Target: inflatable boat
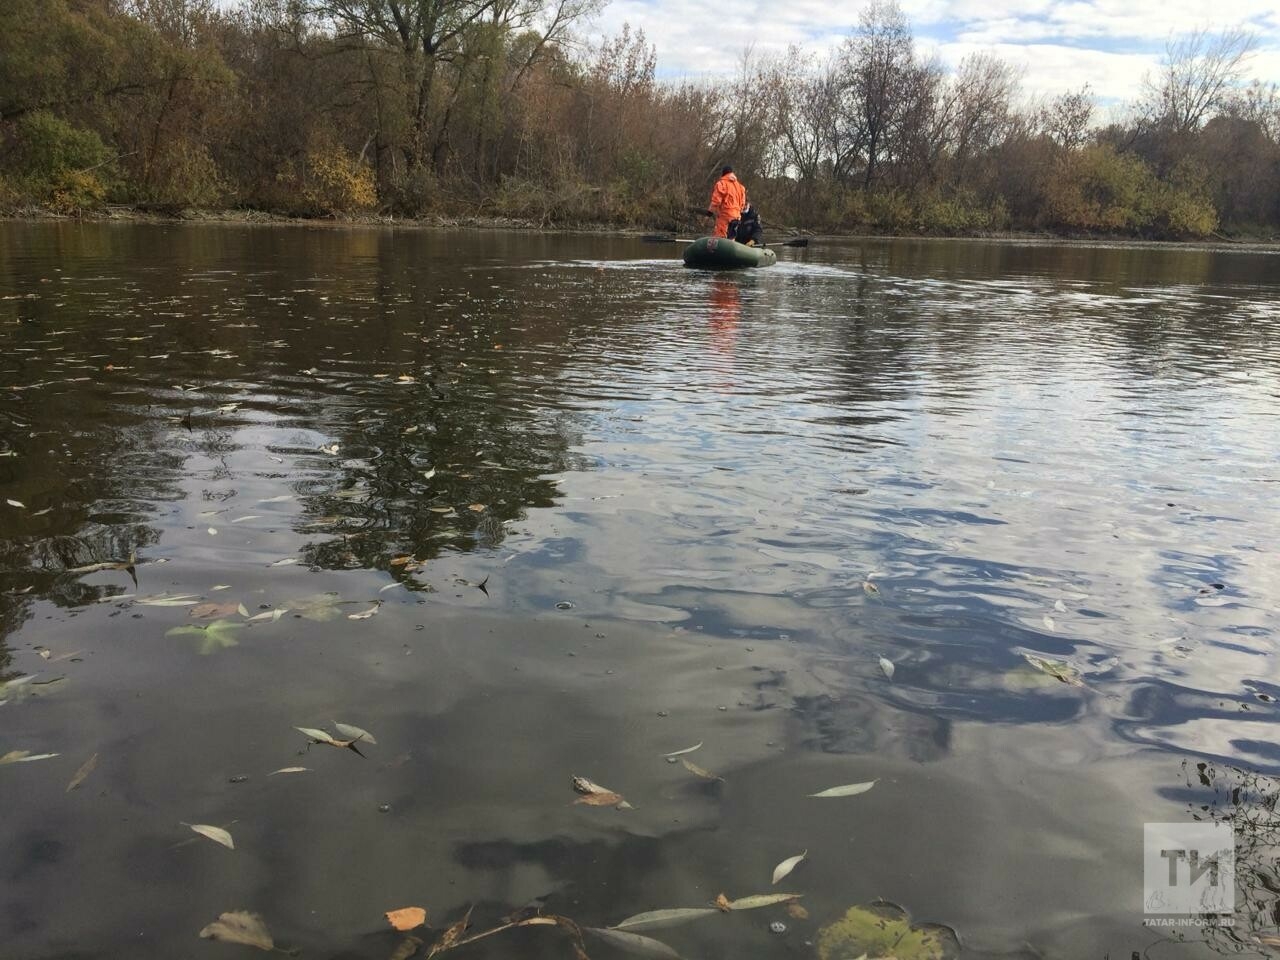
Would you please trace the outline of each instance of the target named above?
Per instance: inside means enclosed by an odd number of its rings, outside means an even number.
[[[685,266],[708,269],[728,269],[771,266],[777,262],[777,255],[772,249],[741,244],[724,237],[703,237],[694,241],[684,250],[683,257]]]

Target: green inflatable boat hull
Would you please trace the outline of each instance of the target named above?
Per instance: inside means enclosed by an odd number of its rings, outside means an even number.
[[[777,262],[776,252],[766,247],[748,246],[723,237],[703,237],[691,243],[684,251],[683,258],[685,266],[708,269],[730,269],[771,266]]]

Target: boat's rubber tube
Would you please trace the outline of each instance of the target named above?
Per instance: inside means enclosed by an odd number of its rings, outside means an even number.
[[[690,244],[685,250],[683,256],[684,264],[689,267],[712,269],[728,269],[769,266],[776,263],[777,257],[774,251],[766,247],[747,246],[723,237],[703,237]]]

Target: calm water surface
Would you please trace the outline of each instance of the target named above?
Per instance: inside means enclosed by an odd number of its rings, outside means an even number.
[[[1263,950],[1254,936],[1275,932],[1274,780],[1280,773],[1276,639],[1280,517],[1280,258],[1255,252],[940,242],[815,243],[766,270],[719,276],[683,270],[676,248],[598,237],[297,228],[0,224],[0,680],[0,750],[59,756],[0,768],[0,957],[219,958],[252,951],[197,939],[222,910],[261,911],[278,942],[309,957],[387,958],[399,942],[382,911],[421,904],[439,929],[472,907],[479,926],[532,903],[595,927],[647,910],[783,890],[805,893],[806,920],[772,907],[650,932],[689,958],[814,957],[816,932],[851,906],[883,897],[955,930],[971,957],[1195,957]],[[1142,927],[1142,823],[1195,816],[1248,822],[1236,931],[1177,935]],[[534,927],[464,948],[475,957],[568,957],[564,938]],[[356,753],[309,743],[294,727],[331,727],[336,720],[374,734]],[[624,794],[634,810],[574,805],[573,774]],[[662,755],[701,742],[690,759],[724,781],[705,781]],[[234,835],[234,852],[192,833],[185,824],[222,825]],[[862,796],[812,800],[823,788],[874,780]],[[809,858],[775,888],[773,866],[807,849]]]

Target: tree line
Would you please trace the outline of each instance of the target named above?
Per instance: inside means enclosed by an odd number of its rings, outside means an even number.
[[[0,210],[19,211],[33,205],[79,214],[116,202],[151,209],[238,208],[307,216],[464,216],[516,218],[542,224],[689,225],[721,163],[732,162],[769,221],[816,230],[954,233],[1018,230],[1193,238],[1223,231],[1266,237],[1280,233],[1280,87],[1247,78],[1254,38],[1242,31],[1196,32],[1173,42],[1139,99],[1106,124],[1089,86],[1036,102],[1023,95],[1019,71],[989,54],[973,54],[952,71],[922,53],[895,0],[872,0],[839,47],[824,57],[796,47],[777,57],[744,56],[734,77],[661,83],[653,44],[631,26],[593,45],[580,39],[603,0],[239,0],[8,0],[0,6]]]

